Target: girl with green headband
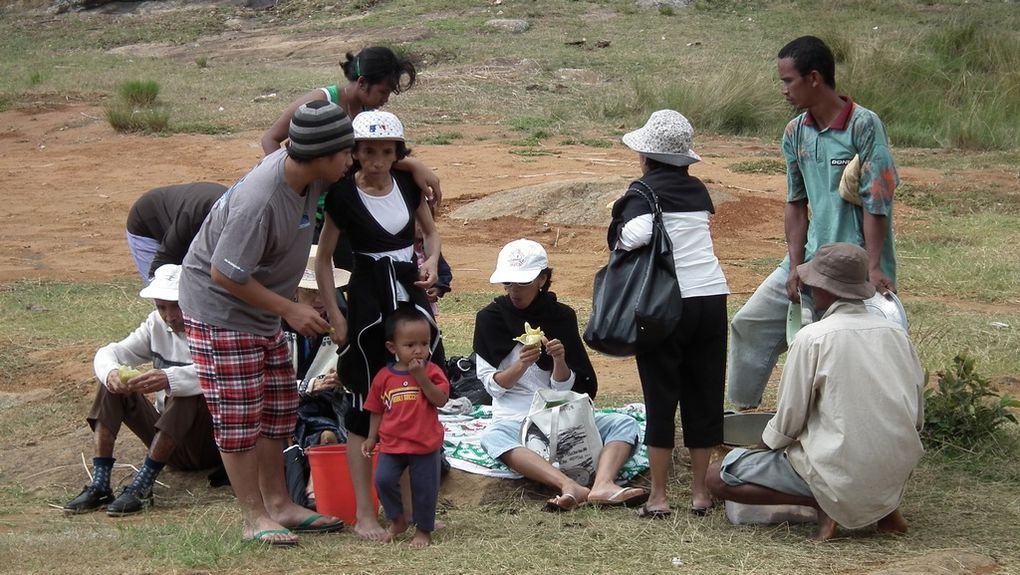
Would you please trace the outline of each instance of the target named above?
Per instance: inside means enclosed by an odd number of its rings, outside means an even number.
[[[341,65],[347,83],[336,84],[313,90],[303,95],[290,104],[276,121],[263,135],[261,141],[264,153],[268,154],[278,149],[287,136],[288,127],[294,112],[302,105],[314,100],[326,100],[343,107],[352,119],[363,111],[381,108],[387,103],[391,94],[400,94],[413,86],[416,79],[416,68],[409,59],[398,57],[391,49],[384,47],[370,47],[361,50],[356,56],[349,51]],[[417,185],[428,194],[427,198],[430,203],[437,203],[442,198],[439,180],[432,170],[419,161],[411,158],[405,158],[396,164],[396,169],[411,173]]]

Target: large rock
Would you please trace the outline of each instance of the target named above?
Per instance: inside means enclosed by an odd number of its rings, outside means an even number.
[[[458,219],[486,219],[505,216],[514,216],[551,224],[605,226],[610,222],[610,204],[625,192],[633,177],[621,177],[599,180],[573,180],[552,182],[509,190],[499,191],[452,211],[451,217]],[[717,190],[709,190],[716,206],[733,199],[733,195]]]

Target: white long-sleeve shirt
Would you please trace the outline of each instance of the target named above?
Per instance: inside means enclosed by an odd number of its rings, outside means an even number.
[[[662,212],[663,224],[672,244],[674,265],[683,298],[729,294],[728,285],[714,250],[709,225],[709,211],[697,212]],[[616,247],[626,250],[634,250],[651,242],[653,221],[653,214],[644,214],[628,220],[621,230]]]
[[[184,333],[171,332],[157,311],[153,311],[139,327],[127,337],[119,342],[111,343],[99,349],[94,357],[94,370],[97,378],[104,386],[110,372],[124,365],[133,367],[152,361],[154,369],[160,369],[166,374],[170,388],[169,394],[163,391],[157,392],[155,404],[157,410],[162,412],[165,396],[178,397],[194,396],[202,394],[197,373],[192,361],[186,338]]]
[[[501,386],[495,381],[495,374],[510,367],[519,357],[523,345],[518,343],[508,355],[497,366],[493,366],[479,355],[476,356],[476,375],[493,398],[493,421],[508,419],[524,420],[530,411],[532,400],[538,390],[547,389],[562,391],[572,389],[575,379],[573,370],[565,381],[560,382],[553,379],[551,371],[542,370],[535,363],[527,369],[513,387],[508,389]]]

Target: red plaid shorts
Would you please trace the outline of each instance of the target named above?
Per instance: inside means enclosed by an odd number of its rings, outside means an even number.
[[[212,420],[217,447],[223,452],[240,452],[254,448],[259,436],[280,440],[290,437],[295,429],[299,399],[290,351],[282,331],[268,337],[216,327],[185,316],[185,328],[191,354]]]

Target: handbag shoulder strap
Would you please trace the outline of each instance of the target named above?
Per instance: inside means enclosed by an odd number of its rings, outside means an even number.
[[[658,198],[653,189],[645,182],[639,179],[635,181],[630,188],[629,191],[633,191],[644,198],[649,204],[652,209],[653,219],[656,222],[662,223],[662,213]],[[643,190],[633,184],[639,184],[645,189]]]

